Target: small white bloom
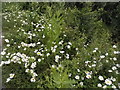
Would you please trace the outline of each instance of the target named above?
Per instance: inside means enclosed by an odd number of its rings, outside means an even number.
[[[117,48],[117,46],[115,45],[113,45],[113,48]]]
[[[37,44],[40,44],[40,42],[37,42]]]
[[[4,40],[6,41],[4,42],[9,43],[9,40],[7,39]]]
[[[80,82],[80,85],[83,86],[83,82]]]
[[[47,53],[47,56],[51,55],[49,54],[51,53]]]
[[[2,50],[1,55],[5,55],[6,53],[7,52],[3,51]]]
[[[59,55],[56,55],[55,58],[55,62],[58,62],[59,58],[60,58]]]
[[[75,49],[78,50],[78,48]]]
[[[111,79],[114,83],[116,80],[116,78],[111,77]]]
[[[98,50],[98,48],[95,48],[95,50]]]
[[[112,72],[112,70],[108,70],[108,72]]]
[[[8,82],[12,79],[9,78],[7,78],[6,82]]]
[[[11,72],[10,77],[11,78],[13,78],[15,74],[12,74]]]
[[[87,73],[86,78],[90,79],[91,77],[92,76],[88,74]]]
[[[103,88],[107,88],[106,84],[105,86],[104,84]]]
[[[118,51],[114,51],[114,54],[119,54],[120,52]]]
[[[114,66],[113,65],[112,70],[116,70],[118,68]]]
[[[66,51],[61,51],[59,52],[63,54],[65,52]]]
[[[31,68],[35,68],[36,66],[36,62],[34,62],[33,64],[32,62]]]
[[[104,54],[107,56],[108,56],[108,53]]]
[[[57,45],[55,45],[54,47],[56,50],[57,46]]]
[[[105,58],[105,56],[103,55],[101,55],[100,58]]]
[[[97,64],[92,64],[92,67],[95,67],[96,65]]]
[[[69,59],[69,54],[66,54],[66,58]]]
[[[102,87],[102,85],[100,83],[96,86],[101,87]]]
[[[103,80],[105,79],[101,76],[97,77],[100,79],[98,80]]]
[[[8,47],[10,47],[10,44],[5,45]]]
[[[52,64],[52,68],[55,68],[57,66],[53,65]]]
[[[29,69],[26,69],[25,72],[29,72]]]
[[[19,49],[21,46],[18,46]]]
[[[72,45],[72,43],[70,42],[67,43],[70,45]]]
[[[70,45],[67,45],[68,50],[70,47]]]
[[[87,64],[92,61],[85,61],[86,65]]]
[[[70,77],[73,75],[70,73],[69,76]]]
[[[93,50],[93,52],[96,52],[96,50]]]
[[[108,79],[106,79],[105,82],[107,85],[111,85],[112,83],[112,81]]]
[[[42,55],[40,52],[37,52],[37,55],[43,56]]]
[[[75,77],[75,79],[79,80],[77,79],[81,78],[77,75]]]
[[[42,38],[45,38],[45,35],[43,35]]]
[[[41,59],[38,59],[38,62],[41,62]]]
[[[116,88],[115,84],[114,86],[113,84],[112,88]]]
[[[118,59],[115,57],[112,59],[115,61]]]
[[[80,72],[80,69],[77,69],[78,72]]]
[[[30,73],[33,73],[34,72],[31,68],[30,71]]]
[[[31,78],[31,82],[35,82],[36,81],[35,78]]]
[[[119,69],[120,65],[120,64],[116,64],[116,65]]]

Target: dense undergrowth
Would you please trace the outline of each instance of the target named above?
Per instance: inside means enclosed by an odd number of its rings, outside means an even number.
[[[101,12],[103,12],[102,8],[98,10],[92,10],[92,3],[84,3],[84,8],[79,9],[76,7],[67,7],[65,3],[28,3],[3,3],[3,50],[1,53],[2,60],[1,64],[3,72],[3,85],[8,88],[13,88],[11,87],[18,88],[119,88],[118,82],[119,80],[119,73],[118,69],[120,65],[118,61],[120,52],[119,49],[119,43],[114,43],[111,38],[112,34],[109,29],[105,24],[100,18]]]

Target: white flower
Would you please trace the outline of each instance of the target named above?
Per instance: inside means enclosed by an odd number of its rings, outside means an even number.
[[[70,47],[70,45],[67,45],[68,50]]]
[[[116,81],[116,78],[111,77],[111,79],[113,82]]]
[[[10,60],[6,61],[3,63],[7,64],[10,64]]]
[[[56,55],[55,58],[55,62],[58,62],[59,58],[60,58],[59,55]]]
[[[73,75],[70,73],[69,76],[70,77]]]
[[[92,64],[92,67],[95,67],[96,65],[97,64]]]
[[[108,79],[106,79],[105,82],[107,85],[111,85],[112,83],[112,81]]]
[[[43,25],[41,28],[45,28]]]
[[[35,82],[36,81],[35,78],[31,78],[31,82]]]
[[[37,42],[37,44],[40,44],[40,42]]]
[[[72,43],[70,42],[67,43],[70,45],[72,45]]]
[[[92,61],[85,61],[86,65],[87,64]]]
[[[13,78],[15,74],[12,74],[11,72],[10,77],[11,78]]]
[[[98,48],[95,48],[95,50],[98,50]]]
[[[112,70],[108,70],[108,72],[112,72]]]
[[[115,84],[114,86],[113,84],[112,88],[116,88]]]
[[[63,42],[63,40],[58,43],[60,44],[64,43]]]
[[[38,59],[38,62],[41,62],[41,59]]]
[[[2,50],[1,55],[5,55],[6,53],[7,52],[3,51]]]
[[[118,59],[115,57],[112,59],[115,61]]]
[[[57,47],[57,45],[55,45],[54,48],[55,50]]]
[[[102,87],[102,85],[100,83],[96,86],[101,87]]]
[[[105,58],[105,56],[103,55],[101,55],[100,58]]]
[[[92,76],[88,74],[87,73],[86,78],[90,79],[91,77]]]
[[[5,63],[6,62],[2,61],[1,60],[0,67],[5,64]]]
[[[66,54],[66,58],[69,59],[69,54]]]
[[[80,85],[83,86],[83,82],[80,82]]]
[[[29,69],[26,69],[25,72],[29,72]]]
[[[77,69],[78,72],[81,72],[79,71],[81,70]]]
[[[104,54],[107,56],[108,56],[108,53]]]
[[[119,69],[120,65],[120,64],[116,64],[116,65]]]
[[[33,64],[32,62],[31,68],[35,68],[36,66],[36,62],[34,62]]]
[[[37,52],[37,55],[43,56],[44,55],[39,52]]]
[[[115,45],[113,45],[113,48],[117,48],[117,46]]]
[[[42,38],[45,38],[45,35],[43,35]]]
[[[64,53],[66,51],[60,51],[60,53]]]
[[[30,71],[30,73],[33,73],[34,72],[31,68]]]
[[[96,52],[96,50],[93,50],[93,52]]]
[[[52,52],[55,52],[56,50],[57,49],[53,49]]]
[[[55,68],[57,66],[53,65],[52,64],[52,68]]]
[[[114,51],[114,54],[119,54],[120,52],[118,51]]]
[[[47,56],[51,55],[49,54],[51,53],[47,53]]]
[[[105,86],[104,84],[103,88],[107,88],[106,84]]]
[[[34,77],[39,76],[34,72],[32,76]]]
[[[117,69],[114,65],[112,68],[112,70],[116,70]]]
[[[21,46],[18,46],[19,49]]]
[[[9,40],[7,39],[4,40],[6,41],[4,42],[9,43]]]
[[[75,79],[79,80],[77,79],[81,78],[77,75],[75,77]]]
[[[98,80],[103,80],[105,79],[101,76],[97,77],[100,79]]]
[[[50,27],[53,25],[49,24]]]
[[[75,49],[78,50],[78,48]]]
[[[9,44],[5,45],[8,47],[11,45]]]
[[[8,82],[12,79],[9,78],[7,78],[6,82]]]

